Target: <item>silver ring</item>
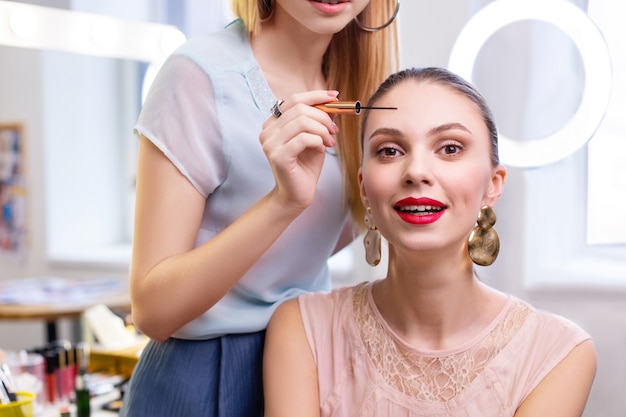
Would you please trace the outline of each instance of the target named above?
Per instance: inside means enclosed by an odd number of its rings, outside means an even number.
[[[280,105],[285,101],[281,99],[278,99],[274,104],[271,109],[271,112],[274,117],[279,118],[282,114],[282,110],[281,112]]]

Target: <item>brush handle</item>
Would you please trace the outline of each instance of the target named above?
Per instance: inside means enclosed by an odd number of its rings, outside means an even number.
[[[359,100],[355,101],[338,101],[315,105],[315,107],[329,114],[360,114],[361,110],[361,104]]]

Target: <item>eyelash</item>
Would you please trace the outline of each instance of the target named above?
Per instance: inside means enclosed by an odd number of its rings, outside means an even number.
[[[384,158],[397,156],[397,153],[402,152],[400,148],[394,145],[390,144],[383,144],[377,148],[375,154],[379,157]],[[463,146],[456,142],[450,142],[440,145],[439,152],[445,155],[449,156],[453,156],[457,155],[463,151]],[[455,151],[450,153],[446,151],[453,147]],[[393,155],[388,154],[390,151],[395,152]]]
[[[397,156],[397,154],[401,152],[401,150],[399,147],[389,144],[383,144],[376,149],[375,153],[378,157],[385,158],[389,158]],[[392,155],[387,154],[389,151],[393,151],[396,153]]]
[[[440,152],[442,152],[446,155],[456,155],[463,151],[463,146],[456,142],[447,142],[449,143],[444,143],[440,148]],[[456,149],[456,152],[450,153],[445,152],[450,148],[452,148],[452,147]]]

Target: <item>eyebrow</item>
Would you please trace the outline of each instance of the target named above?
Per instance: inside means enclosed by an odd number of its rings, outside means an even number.
[[[451,130],[462,130],[471,134],[472,132],[466,127],[460,123],[452,122],[454,123],[447,123],[433,128],[429,130],[428,135],[434,135]],[[368,139],[380,135],[395,137],[399,137],[403,136],[402,132],[398,129],[386,127],[382,127],[377,129],[370,135]]]
[[[399,129],[384,127],[383,128],[379,128],[374,131],[369,137],[368,139],[370,139],[373,137],[380,135],[399,137],[403,136],[402,132]]]
[[[472,132],[466,127],[462,124],[454,122],[455,123],[448,123],[432,128],[429,132],[430,135],[434,135],[443,132],[451,130],[462,130],[471,134]]]

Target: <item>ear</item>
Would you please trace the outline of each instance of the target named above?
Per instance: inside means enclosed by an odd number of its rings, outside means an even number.
[[[360,195],[363,206],[367,208],[369,205],[368,199],[363,182],[362,168],[359,168],[358,173],[358,180]]]
[[[494,170],[491,178],[491,182],[488,188],[483,200],[483,205],[489,205],[490,207],[494,207],[501,197],[503,192],[507,173],[506,168],[502,165],[498,165]]]

